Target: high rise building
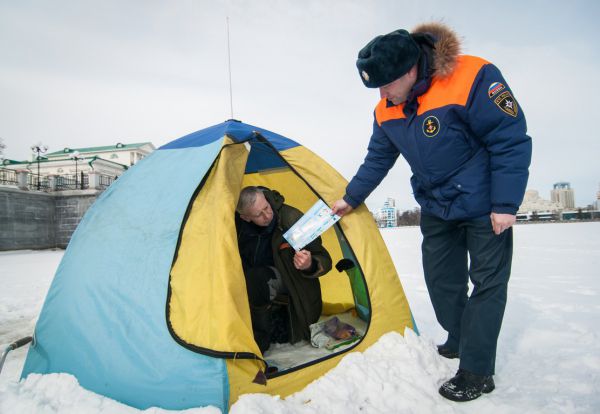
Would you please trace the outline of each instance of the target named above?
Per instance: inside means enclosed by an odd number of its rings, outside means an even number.
[[[523,201],[519,209],[518,213],[539,212],[555,212],[559,211],[563,209],[563,207],[560,203],[547,200],[540,197],[538,191],[533,189],[528,189],[525,193]]]
[[[379,227],[397,227],[397,211],[395,207],[395,200],[392,198],[388,198],[384,203],[383,207],[376,210],[374,216],[377,222]]]
[[[570,183],[566,182],[560,182],[554,184],[551,193],[551,201],[561,204],[565,208],[575,208],[575,201],[574,190],[570,187]]]

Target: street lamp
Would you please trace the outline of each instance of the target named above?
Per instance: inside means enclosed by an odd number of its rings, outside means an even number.
[[[40,176],[40,162],[41,158],[40,154],[46,153],[48,149],[48,147],[39,143],[31,146],[31,148],[32,152],[36,154],[37,166],[37,189],[40,190],[41,181]]]
[[[70,157],[75,161],[75,189],[79,188],[78,187],[78,175],[77,166],[78,161],[84,159],[84,157],[80,157],[80,155],[79,151],[74,151],[71,155]],[[82,188],[83,186],[83,181],[82,183]]]

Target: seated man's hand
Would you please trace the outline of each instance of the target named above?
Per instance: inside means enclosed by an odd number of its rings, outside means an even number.
[[[312,259],[311,252],[307,250],[301,250],[296,252],[294,256],[293,261],[295,268],[299,270],[305,270],[310,268],[312,263]]]

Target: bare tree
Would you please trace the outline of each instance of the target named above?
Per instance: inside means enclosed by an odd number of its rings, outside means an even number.
[[[397,220],[398,226],[415,226],[419,225],[420,221],[420,208],[415,208],[412,210],[408,210],[403,212],[397,211]]]

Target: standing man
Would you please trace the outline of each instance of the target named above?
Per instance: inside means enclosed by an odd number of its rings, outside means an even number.
[[[524,115],[507,83],[494,65],[479,57],[460,55],[460,42],[452,30],[438,22],[419,26],[411,33],[401,29],[375,38],[358,53],[357,68],[365,87],[379,88],[381,99],[375,109],[373,131],[364,162],[348,185],[344,198],[333,203],[333,211],[340,215],[347,214],[364,201],[386,175],[401,153],[412,169],[411,183],[415,197],[421,208],[422,253],[425,279],[437,319],[448,334],[447,342],[437,348],[441,356],[460,359],[459,370],[453,378],[441,385],[439,392],[443,397],[457,401],[469,401],[493,390],[496,348],[506,302],[512,255],[512,227],[526,188],[531,154],[531,138],[527,135]],[[475,288],[468,297],[469,277]]]

